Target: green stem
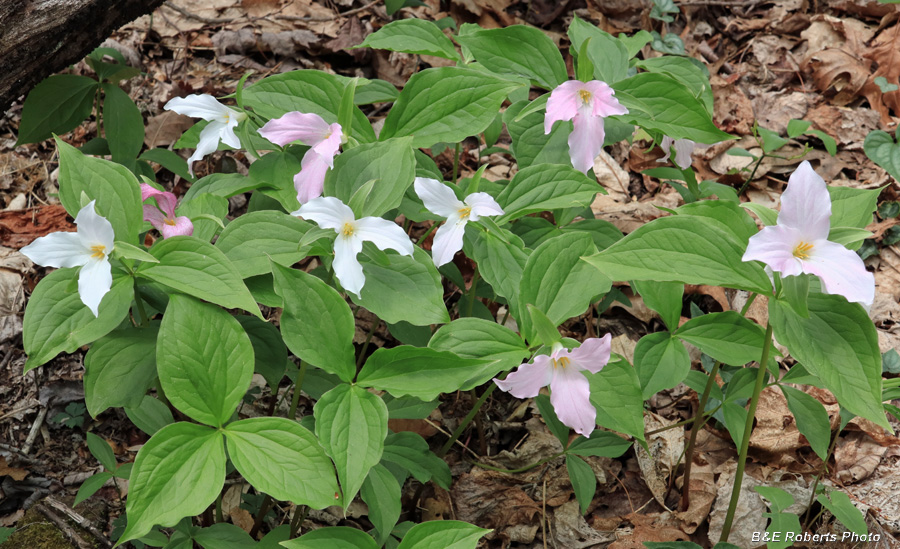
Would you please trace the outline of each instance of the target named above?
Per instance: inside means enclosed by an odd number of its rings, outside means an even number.
[[[356,361],[356,367],[358,370],[365,356],[365,354],[369,346],[375,331],[380,324],[380,320],[376,318],[372,323],[371,327],[367,334],[365,341],[358,357]]]
[[[434,223],[426,232],[424,235],[417,240],[416,244],[421,247],[424,243],[430,234],[435,230],[436,230],[439,225],[438,223]]]
[[[804,526],[804,532],[812,522],[810,518],[813,503],[816,497],[816,490],[819,482],[827,469],[828,462],[834,451],[840,433],[840,429],[834,434],[821,469],[818,472],[815,478],[811,492],[810,498],[808,502],[807,511],[805,515]]]
[[[288,419],[295,420],[298,405],[301,392],[301,389],[307,366],[306,361],[301,361],[294,388],[291,404],[288,415]]]
[[[496,384],[492,383],[484,392],[467,415],[452,434],[451,437],[440,450],[436,454],[439,458],[443,458],[449,451],[453,445],[459,438],[475,417],[488,398],[496,388]]]
[[[266,494],[258,512],[254,520],[254,524],[249,533],[250,537],[254,538],[259,531],[266,515],[271,508],[274,502],[270,495]]]
[[[457,179],[459,171],[460,147],[459,141],[455,146],[454,164],[453,166],[452,179],[455,186],[457,183]]]
[[[720,542],[727,542],[731,529],[738,501],[740,495],[752,429],[760,394],[765,381],[773,331],[772,324],[768,322],[764,339],[764,344],[755,386],[750,402],[740,448],[737,467],[731,497],[722,530]]]
[[[310,510],[309,506],[303,505],[299,509],[295,509],[294,515],[291,521],[290,526],[290,532],[289,539],[296,537],[303,522],[307,516]]]
[[[222,493],[220,492],[216,499],[215,504],[215,522],[218,523],[224,522],[222,506]]]
[[[645,433],[645,438],[659,433],[687,425],[693,423],[695,420],[695,416],[676,423],[657,429]],[[707,413],[702,414],[703,420],[702,426],[709,417],[721,408],[721,404]]]
[[[714,384],[722,362],[716,361],[710,374],[706,385],[700,399],[697,413],[695,415],[691,429],[688,444],[685,450],[685,466],[683,478],[683,489],[681,503],[681,511],[684,512],[689,507],[689,487],[693,458],[693,453],[695,444],[701,425],[709,395]]]
[[[738,197],[742,196],[744,192],[754,177],[762,161],[767,155],[763,153],[758,160],[751,173],[747,180],[743,183],[740,189],[737,193]]]
[[[476,298],[476,292],[478,280],[480,276],[479,270],[476,264],[469,292],[467,308],[467,316],[471,318],[474,306],[474,302]]]
[[[750,294],[746,302],[739,313],[743,316],[747,316],[745,315],[756,298],[758,294],[754,292]]]
[[[900,377],[896,378],[895,378],[884,380],[883,381],[883,389],[898,387],[900,387]]]
[[[134,296],[135,300],[136,308],[138,312],[140,320],[140,326],[144,326],[147,324],[148,320],[143,304],[143,300],[138,287],[136,279],[135,281],[134,288]]]
[[[490,470],[508,474],[514,474],[528,471],[532,469],[556,459],[557,458],[565,455],[565,452],[559,452],[549,457],[517,469],[504,469],[481,463],[474,463],[479,467]]]

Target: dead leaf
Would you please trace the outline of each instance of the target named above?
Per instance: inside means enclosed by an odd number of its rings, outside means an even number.
[[[726,80],[716,75],[712,75],[710,81],[714,98],[714,120],[717,126],[724,131],[741,135],[750,135],[754,118],[753,107],[751,102],[733,80]]]
[[[766,511],[766,507],[759,495],[752,489],[761,484],[758,480],[745,473],[743,477],[729,542],[741,547],[753,547],[757,545],[751,542],[753,533],[765,531],[768,519],[762,516]],[[717,483],[717,495],[713,510],[710,516],[708,538],[711,544],[717,543],[720,539],[726,514],[733,489],[737,464],[736,461],[730,461],[719,470],[719,477]]]
[[[840,438],[834,452],[835,459],[834,476],[844,485],[855,483],[867,478],[875,471],[888,448],[880,445],[864,432],[852,432]]]
[[[0,245],[18,249],[30,244],[35,239],[56,231],[71,232],[76,230],[75,226],[68,222],[66,210],[61,206],[41,206],[30,210],[0,211]]]
[[[451,495],[456,505],[457,518],[483,527],[496,529],[499,536],[509,528],[519,525],[533,526],[541,512],[541,506],[523,491],[524,482],[511,475],[474,467],[471,472],[461,475],[452,486]]]
[[[23,481],[28,475],[28,471],[23,469],[9,466],[4,456],[0,456],[0,476],[8,476],[17,481]]]
[[[670,429],[651,435],[647,441],[650,453],[637,443],[634,445],[638,463],[648,486],[659,504],[667,509],[666,496],[669,486],[669,480],[677,468],[684,450],[684,432],[680,429]],[[662,428],[675,423],[651,412],[644,415],[645,432]]]
[[[578,502],[573,499],[553,511],[553,530],[556,546],[571,549],[580,549],[590,547],[603,543],[607,543],[615,539],[615,533],[602,533],[591,528],[581,514]]]
[[[760,453],[760,458],[770,464],[781,468],[785,468],[799,462],[798,450],[809,447],[797,428],[795,419],[787,406],[787,402],[781,390],[775,387],[768,387],[760,394],[758,407],[756,413],[756,425],[751,434],[750,443],[751,448]]]
[[[687,534],[693,534],[707,518],[717,494],[713,469],[712,465],[704,461],[700,454],[695,453],[691,471],[690,485],[688,490],[689,496],[689,507],[683,512],[676,512],[675,516],[682,522],[681,527]]]
[[[177,141],[183,133],[194,125],[195,121],[191,118],[177,113],[173,111],[165,111],[158,115],[150,117],[147,122],[144,142],[148,148],[167,147]]]

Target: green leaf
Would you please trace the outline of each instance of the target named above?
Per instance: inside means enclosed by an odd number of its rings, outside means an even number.
[[[390,264],[382,265],[362,254],[359,259],[365,276],[365,285],[361,292],[361,296],[350,295],[352,300],[375,314],[384,321],[392,324],[402,321],[418,326],[450,322],[449,315],[443,301],[443,289],[441,278],[430,257],[421,248],[416,248],[414,257],[403,256],[392,253],[386,255]]]
[[[431,521],[415,525],[406,534],[397,549],[474,549],[480,539],[490,531],[465,522],[449,520],[442,520],[438,521]]]
[[[288,267],[304,258],[306,254],[300,247],[300,241],[312,226],[299,218],[280,212],[269,210],[262,210],[242,215],[229,224],[218,238],[215,245],[230,261],[243,278],[271,272],[271,262]]]
[[[625,78],[629,67],[629,55],[624,43],[593,25],[575,16],[568,29],[568,33],[573,49],[579,53],[579,63],[585,62],[581,60],[581,50],[585,48],[589,61],[594,65],[593,78],[605,82],[610,85]]]
[[[389,537],[401,514],[401,488],[394,476],[381,464],[377,464],[372,467],[361,488],[361,497],[368,506],[369,510],[369,517],[379,535],[377,539],[379,545],[383,544]]]
[[[371,216],[380,216],[399,206],[407,189],[412,183],[415,177],[415,156],[412,146],[413,138],[397,138],[359,146],[337,156],[334,161],[334,167],[325,174],[324,195],[336,197],[346,204],[350,203],[355,193],[372,180],[377,191],[368,194],[360,207],[353,211],[358,217]]]
[[[229,424],[224,430],[229,457],[237,470],[255,488],[270,495],[277,500],[288,500],[298,505],[308,505],[316,510],[335,504],[338,488],[333,465],[314,435],[296,422],[285,418],[273,417],[259,417],[237,421]]]
[[[688,215],[705,217],[719,222],[726,226],[735,237],[745,246],[750,238],[758,233],[757,224],[747,212],[735,203],[721,200],[705,200],[684,205],[677,210],[679,215]]]
[[[497,219],[497,224],[500,225],[528,214],[547,210],[577,207],[588,208],[597,193],[606,193],[603,188],[583,174],[569,166],[546,164],[541,164],[528,167],[520,170],[498,196],[497,200],[505,212],[503,216]]]
[[[86,435],[86,441],[91,454],[109,471],[115,471],[118,466],[114,453],[108,443],[100,437],[92,433],[88,432]]]
[[[326,527],[311,531],[296,539],[282,542],[282,546],[288,549],[322,549],[326,547],[330,549],[378,549],[379,545],[371,536],[360,530],[349,527]]]
[[[702,103],[707,113],[711,115],[713,111],[713,96],[708,74],[704,66],[692,58],[686,57],[663,56],[636,61],[634,65],[649,72],[664,74],[682,83],[691,93],[694,97]]]
[[[455,143],[484,131],[493,120],[500,106],[510,92],[522,85],[518,83],[504,80],[485,72],[463,67],[444,67],[427,69],[413,75],[399,95],[386,119],[380,136],[382,140],[398,136],[413,136],[412,147],[427,148],[439,142]]]
[[[801,536],[802,530],[798,516],[792,513],[779,512],[777,513],[763,513],[763,517],[770,519],[766,532],[770,536],[770,540],[766,545],[767,549],[784,549],[795,546],[794,540],[788,540],[787,536],[792,533],[795,538]],[[781,541],[774,541],[776,539]]]
[[[196,421],[219,427],[230,419],[249,386],[253,372],[254,360],[252,344],[239,323],[228,313],[218,307],[176,294],[171,296],[161,324],[157,346],[157,363],[160,381],[166,395],[174,406]]]
[[[538,111],[543,111],[549,93],[529,103],[525,101],[518,102],[508,107],[504,114],[504,119],[512,142],[510,150],[515,156],[520,169],[539,164],[554,164],[571,166],[571,161],[569,156],[568,137],[572,130],[572,123],[564,121],[554,125],[549,135],[544,134],[544,113]]]
[[[789,142],[789,140],[781,137],[775,132],[762,127],[758,127],[757,130],[762,142],[762,147],[765,154],[769,154],[782,147]]]
[[[782,289],[781,297],[787,304],[791,306],[797,314],[804,318],[808,318],[809,315],[807,302],[811,275],[802,274],[794,276],[785,276],[780,278]]]
[[[142,264],[138,271],[139,276],[164,284],[182,292],[227,308],[239,308],[261,317],[258,306],[244,283],[239,272],[220,249],[207,242],[188,236],[176,236],[157,241],[150,249],[150,253],[159,260],[159,264]]]
[[[276,391],[281,380],[284,376],[288,357],[287,349],[278,328],[273,324],[251,316],[241,315],[235,317],[249,337],[254,351],[255,372],[260,374],[264,377],[271,388]]]
[[[256,541],[246,532],[241,528],[233,524],[225,523],[217,523],[207,527],[201,528],[193,534],[193,540],[205,549],[243,549],[252,548],[257,545]]]
[[[116,241],[114,244],[114,248],[112,253],[113,257],[131,259],[142,261],[146,261],[154,263],[158,263],[158,260],[150,254],[138,247],[128,243],[120,241]]]
[[[315,70],[297,70],[266,77],[243,90],[244,103],[262,117],[272,119],[293,111],[319,114],[329,124],[336,123],[345,82],[338,76]],[[374,132],[365,115],[358,108],[354,110],[354,119],[352,136],[361,142],[367,143],[375,140]]]
[[[129,326],[113,331],[93,344],[85,356],[84,363],[85,370],[83,378],[86,408],[93,418],[111,407],[135,407],[139,405],[156,377],[156,343],[159,330],[157,325],[136,328]]]
[[[425,483],[433,479],[435,483],[445,489],[449,489],[452,479],[450,469],[446,462],[430,451],[428,444],[420,435],[410,432],[391,433],[386,439],[382,461],[398,466],[413,475],[418,481]]]
[[[786,398],[788,406],[796,421],[798,430],[809,442],[811,447],[822,460],[826,460],[831,437],[831,428],[828,414],[821,402],[807,393],[784,385],[779,385]]]
[[[343,381],[350,382],[356,373],[353,339],[355,332],[354,317],[348,305],[338,292],[316,277],[302,271],[281,266],[273,263],[273,271],[276,292],[284,301],[284,309],[281,320],[281,332],[287,346],[299,358],[330,373],[338,375]]]
[[[518,317],[520,313],[517,302],[522,275],[528,256],[521,239],[502,228],[500,231],[468,231],[466,236],[470,244],[471,253],[466,252],[478,265],[480,273],[483,279],[488,282],[497,294],[507,299],[514,316]]]
[[[533,305],[546,314],[550,321],[557,325],[568,319],[585,311],[595,297],[605,293],[610,289],[612,282],[592,269],[582,261],[581,257],[591,255],[596,249],[591,238],[586,233],[570,233],[545,241],[529,256],[523,272],[519,299],[519,303]],[[524,316],[518,321],[526,336],[532,333],[530,323],[526,323]]]
[[[657,332],[645,336],[638,342],[634,352],[634,361],[635,369],[640,380],[644,399],[648,399],[658,391],[671,388],[684,381],[690,370],[690,358],[686,349],[679,339],[668,332]]]
[[[834,393],[842,407],[879,425],[889,428],[881,403],[881,357],[876,329],[860,304],[847,302],[842,296],[810,292],[808,300],[809,318],[802,318],[787,304],[780,300],[770,300],[769,313],[776,340],[788,347],[792,356],[823,381],[827,389]]]
[[[629,114],[623,115],[621,119],[651,130],[656,130],[675,139],[687,138],[700,143],[716,143],[733,137],[718,129],[704,106],[682,83],[666,75],[657,73],[640,73],[636,75],[613,84],[616,96],[620,103],[629,110]]]
[[[102,472],[93,475],[83,481],[76,494],[73,506],[77,506],[82,502],[86,500],[102,488],[105,483],[113,477],[112,473],[106,472]]]
[[[98,85],[97,81],[84,76],[66,74],[50,76],[35,86],[27,95],[23,107],[16,146],[39,142],[49,138],[54,134],[64,134],[76,128],[91,114]]]
[[[167,170],[189,181],[194,181],[195,178],[190,174],[186,161],[176,153],[168,149],[162,148],[156,148],[145,151],[140,155],[139,159],[156,163]]]
[[[693,318],[676,331],[674,335],[695,346],[714,359],[730,365],[741,366],[747,363],[760,360],[763,346],[765,332],[763,328],[733,311],[718,313],[712,313]]]
[[[831,227],[849,227],[864,228],[873,222],[873,215],[881,189],[859,189],[848,187],[828,187],[832,203]]]
[[[566,466],[572,486],[579,504],[581,515],[585,514],[595,494],[597,485],[597,480],[592,468],[582,459],[573,455],[566,455]]]
[[[431,21],[413,18],[395,21],[389,23],[377,31],[367,36],[363,42],[354,48],[370,47],[369,48],[440,57],[456,61],[461,59],[452,41]]]
[[[614,458],[620,457],[623,454],[631,447],[632,443],[612,433],[600,430],[596,430],[591,433],[590,438],[580,437],[575,440],[568,448],[566,453],[582,456],[592,456]]]
[[[24,373],[49,361],[61,352],[73,353],[81,346],[99,339],[118,326],[128,313],[133,294],[132,278],[126,277],[114,277],[111,289],[101,300],[98,318],[83,303],[76,289],[76,282],[79,268],[64,268],[54,271],[42,279],[33,292],[26,306],[23,324],[23,348],[28,357],[24,367]]]
[[[597,374],[584,373],[590,382],[591,392],[591,402],[597,410],[597,423],[611,430],[633,436],[639,440],[644,441],[643,400],[640,382],[634,368],[620,357],[614,356],[606,366]]]
[[[633,286],[643,299],[645,304],[651,309],[659,313],[669,330],[674,332],[678,328],[681,315],[684,284],[669,282],[639,281],[633,281]]]
[[[409,397],[395,398],[390,395],[381,395],[388,409],[390,419],[420,419],[427,418],[431,413],[439,404],[438,400],[424,401],[414,397]]]
[[[604,251],[584,259],[613,280],[648,280],[680,282],[687,284],[709,284],[735,288],[762,293],[771,292],[771,283],[759,262],[742,262],[745,247],[739,239],[728,227],[713,219],[699,216],[678,215],[658,219],[644,225]]]
[[[499,371],[509,370],[521,364],[530,354],[524,341],[513,331],[496,323],[477,318],[459,318],[443,326],[436,331],[427,346],[438,351],[448,351],[462,358],[479,359],[490,361],[487,372],[473,372],[465,383],[461,386],[461,390],[467,390],[485,383]]]
[[[126,506],[128,520],[126,528],[119,540],[119,544],[144,536],[156,525],[171,527],[178,523],[182,518],[200,514],[215,501],[224,484],[226,459],[221,433],[204,426],[181,422],[167,426],[156,433],[139,451],[129,480],[129,495]]]
[[[381,458],[387,433],[388,411],[381,398],[356,385],[340,384],[320,398],[314,407],[316,435],[327,453],[334,460],[343,493],[342,505],[346,509],[358,492],[371,468],[379,462]]]
[[[183,197],[182,201],[189,201],[202,194],[207,193],[226,198],[229,198],[255,189],[258,184],[248,177],[237,173],[214,173],[200,179],[193,183]]]
[[[354,101],[356,105],[365,105],[377,103],[393,102],[400,93],[395,86],[387,81],[376,79],[369,79],[364,81],[360,81],[355,93]]]
[[[203,193],[187,201],[183,201],[177,206],[175,211],[176,215],[182,215],[188,217],[193,223],[193,236],[205,242],[209,242],[218,231],[225,229],[223,222],[228,213],[229,203],[226,198],[208,193]],[[242,215],[238,220],[243,219]]]
[[[513,25],[503,28],[483,30],[456,37],[457,42],[469,49],[476,60],[493,73],[507,74],[524,77],[534,81],[541,87],[547,90],[552,90],[568,79],[566,67],[557,45],[542,31],[533,27],[522,25]]]
[[[175,422],[171,411],[168,406],[152,396],[145,395],[138,407],[125,407],[125,411],[128,417],[136,426],[147,434],[151,436],[164,427]]]
[[[749,202],[741,203],[740,206],[754,213],[765,226],[775,225],[777,222],[777,218],[778,212],[760,204]]]
[[[284,151],[271,151],[249,166],[249,176],[254,186],[262,193],[278,201],[287,213],[295,211],[300,207],[293,181],[294,176],[300,172],[302,167],[301,160],[308,147],[294,145],[286,147]]]
[[[828,495],[823,494],[819,494],[816,499],[819,503],[829,510],[847,529],[861,536],[868,533],[868,529],[864,516],[845,493],[836,489],[828,492]]]
[[[535,403],[547,427],[554,436],[559,440],[562,447],[565,448],[568,446],[570,429],[560,421],[550,401],[549,396],[541,394],[535,397]]]
[[[812,122],[797,119],[793,119],[788,122],[786,130],[787,135],[791,138],[795,138],[803,134],[810,126]]]
[[[900,181],[900,143],[896,142],[888,133],[880,130],[876,130],[869,133],[864,142],[864,151],[869,158],[879,166],[886,170],[895,180]],[[20,143],[23,142],[20,136]]]
[[[530,318],[534,333],[530,342],[532,346],[537,345],[546,345],[551,346],[560,341],[561,338],[556,324],[548,319],[546,315],[535,306],[529,304],[525,307]]]
[[[139,185],[134,175],[124,166],[100,159],[86,156],[60,139],[56,138],[60,158],[59,175],[59,198],[68,213],[75,217],[82,207],[82,193],[88,197],[88,201],[96,200],[95,208],[97,213],[107,219],[113,227],[116,239],[135,244],[143,223],[143,213],[141,205]]]
[[[457,390],[472,377],[473,372],[480,371],[486,376],[492,364],[495,376],[502,368],[499,360],[486,360],[462,358],[452,353],[433,349],[407,346],[399,346],[390,349],[380,348],[368,358],[357,378],[357,383],[363,386],[386,391],[396,397],[410,395],[427,401],[435,398],[441,393],[452,392]]]
[[[758,493],[769,501],[769,508],[774,512],[781,512],[792,506],[795,502],[794,498],[791,494],[780,488],[767,486],[755,486],[753,489]]]
[[[101,87],[105,94],[103,105],[103,126],[104,134],[107,139],[113,162],[122,163],[135,160],[140,152],[144,142],[144,124],[141,112],[126,92],[114,84],[102,83]]]

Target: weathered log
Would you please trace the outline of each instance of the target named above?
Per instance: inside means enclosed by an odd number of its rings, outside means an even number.
[[[6,108],[46,77],[82,59],[118,28],[161,5],[164,0],[0,0],[0,106]]]

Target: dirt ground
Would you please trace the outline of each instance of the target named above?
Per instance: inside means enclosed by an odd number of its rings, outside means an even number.
[[[865,156],[862,143],[872,129],[895,131],[900,115],[900,91],[882,91],[875,78],[897,83],[900,72],[900,6],[865,0],[683,0],[668,24],[650,18],[650,0],[465,0],[427,3],[387,16],[383,2],[351,0],[171,0],[158,10],[120,29],[104,45],[118,49],[142,74],[124,85],[146,118],[146,147],[169,147],[193,121],[161,109],[170,98],[191,93],[230,94],[243,74],[252,71],[249,81],[302,67],[382,79],[400,87],[417,69],[449,63],[443,59],[369,50],[347,50],[393,19],[413,17],[477,23],[487,28],[524,23],[542,28],[559,44],[570,64],[565,30],[574,13],[613,34],[652,30],[681,37],[687,53],[710,68],[717,126],[739,137],[738,146],[758,154],[753,122],[784,135],[789,119],[804,119],[838,141],[837,155],[830,156],[817,136],[799,136],[760,165],[743,198],[774,208],[805,143],[813,148],[806,157],[831,185],[881,189],[879,214],[870,228],[876,236],[864,246],[867,266],[875,273],[877,297],[870,313],[877,325],[882,353],[900,347],[900,217],[891,203],[900,199],[899,183]],[[450,491],[409,481],[404,488],[404,520],[460,519],[494,530],[483,547],[542,548],[642,548],[642,542],[690,540],[708,546],[719,538],[737,455],[727,431],[709,425],[699,436],[691,488],[694,504],[684,513],[677,512],[685,429],[667,429],[649,437],[651,453],[632,449],[618,459],[587,458],[598,479],[598,491],[586,515],[580,515],[562,458],[517,475],[477,466],[476,462],[508,470],[541,460],[560,449],[531,401],[520,401],[498,392],[488,401],[477,423],[446,458],[455,478]],[[23,377],[22,316],[29,295],[45,272],[16,251],[38,236],[72,227],[57,199],[57,158],[51,142],[15,147],[21,104],[15,104],[0,120],[0,526],[18,530],[1,548],[101,547],[120,528],[127,484],[109,485],[72,510],[74,495],[84,480],[101,469],[84,442],[87,430],[106,439],[121,463],[130,462],[147,438],[117,409],[92,420],[84,409],[82,352],[59,357]],[[863,420],[854,420],[841,435],[823,482],[842,489],[865,514],[871,531],[883,540],[869,547],[900,547],[900,441]],[[782,487],[806,505],[813,478],[824,466],[798,432],[781,393],[765,391],[751,442],[748,494],[731,541],[749,547],[750,532],[765,530],[764,506],[749,488],[760,485]],[[595,200],[594,211],[627,233],[682,202],[673,188],[643,174],[663,154],[640,140],[610,147],[598,161],[594,172],[610,193]],[[638,338],[662,328],[661,321],[624,285],[631,307],[617,303],[605,311],[593,309],[563,327],[576,339],[612,332],[613,350],[631,360]],[[473,394],[448,394],[429,419],[392,422],[391,429],[418,431],[437,449],[471,408]],[[692,417],[699,401],[694,391],[682,385],[651,398],[645,419],[648,433]],[[750,159],[724,154],[735,142],[711,147],[697,154],[694,165],[700,177],[739,187],[744,179],[731,173]],[[739,308],[741,296],[719,288],[687,287],[683,315],[694,305],[708,312]],[[258,502],[245,486],[233,483],[224,497],[223,511],[228,520],[249,531]],[[346,517],[335,508],[309,514],[303,529],[340,524],[369,529],[366,506],[353,504]],[[246,173],[250,160],[240,153],[218,153],[195,167],[199,175],[223,171]],[[241,414],[263,415],[289,388],[285,379],[278,396],[263,387]],[[506,154],[489,155],[487,177],[505,180],[515,168]],[[480,167],[474,139],[462,146],[462,177]],[[96,123],[89,121],[63,138],[77,147],[96,135]],[[812,534],[844,531],[826,511],[811,524]],[[830,392],[803,387],[825,405],[836,426],[838,408]],[[180,196],[188,183],[162,168],[157,179]],[[373,347],[398,344],[382,325],[374,329]],[[277,506],[263,533],[284,521],[290,505]],[[388,109],[385,105],[365,107],[377,128]],[[435,157],[448,176],[453,162],[450,150]],[[758,300],[749,316],[765,324],[766,306]],[[230,199],[231,216],[243,212],[247,196]],[[360,321],[357,345],[363,344],[372,322]],[[311,414],[312,400],[303,399],[299,410]],[[69,72],[86,74],[88,67],[79,62]],[[807,516],[815,518],[822,509],[815,503]],[[471,264],[459,267],[470,278]],[[644,57],[657,54],[645,46]],[[508,146],[505,132],[498,145]]]

